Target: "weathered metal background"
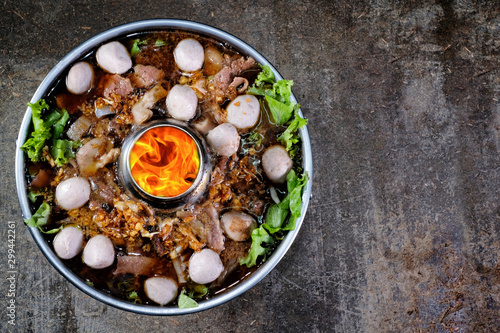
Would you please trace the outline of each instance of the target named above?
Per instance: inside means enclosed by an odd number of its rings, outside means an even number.
[[[500,245],[499,241],[500,223],[500,121],[499,82],[500,8],[497,1],[223,1],[19,1],[5,0],[0,5],[0,134],[1,151],[0,168],[0,267],[2,272],[0,332],[122,332],[127,331],[212,332],[500,332]],[[103,305],[79,291],[58,275],[37,249],[22,221],[15,191],[14,160],[15,141],[26,104],[47,72],[70,50],[93,35],[118,24],[146,18],[184,18],[212,25],[243,39],[267,57],[286,78],[295,80],[294,91],[307,118],[313,147],[315,172],[312,201],[301,233],[282,263],[255,288],[221,307],[193,315],[178,317],[148,317],[125,312]],[[16,223],[16,327],[8,324],[7,238],[8,220]]]

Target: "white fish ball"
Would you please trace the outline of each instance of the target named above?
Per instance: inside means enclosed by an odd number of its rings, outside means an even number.
[[[120,42],[114,41],[103,45],[99,47],[96,53],[96,58],[98,63],[101,68],[110,73],[115,74],[122,74],[128,71],[132,66],[132,61],[130,56],[126,48]]]
[[[156,303],[160,305],[165,305],[171,302],[176,298],[178,290],[177,284],[173,280],[169,278],[156,276],[148,278],[144,283],[144,287],[147,297]]]
[[[114,261],[115,257],[115,251],[114,246],[111,240],[107,237],[103,235],[98,234],[90,239],[84,249],[83,254],[83,262],[91,268],[100,269],[108,267],[112,265]]]
[[[65,210],[69,210],[78,208],[84,205],[89,199],[91,190],[89,182],[85,179],[81,177],[73,177],[59,183],[56,189],[56,199],[59,206]]]
[[[227,236],[231,239],[235,241],[244,241],[250,238],[252,232],[257,226],[255,219],[250,215],[243,212],[237,211],[231,211],[224,213],[221,217],[221,226]]]
[[[223,270],[223,265],[218,254],[210,249],[207,248],[195,253],[191,257],[189,261],[189,274],[192,281],[196,283],[202,284],[206,284],[212,282],[217,279]]]
[[[236,127],[242,129],[246,129],[255,126],[260,116],[260,105],[258,100],[255,96],[251,95],[240,95],[230,102],[227,108],[227,118],[228,122],[232,124]]]
[[[279,145],[275,145],[268,148],[264,153],[262,159],[262,165],[265,173],[270,180],[275,183],[284,183],[286,179],[286,175],[292,170],[293,162],[285,148]]]
[[[204,50],[202,46],[199,42],[191,38],[180,41],[176,47],[173,52],[176,63],[181,70],[189,72],[195,71],[201,69],[204,61]]]
[[[70,69],[66,78],[66,86],[68,91],[74,94],[82,94],[88,92],[92,86],[94,79],[94,72],[93,68],[89,63],[85,62],[79,62],[74,65]]]
[[[231,124],[227,123],[223,123],[215,128],[209,132],[207,136],[207,140],[213,149],[218,155],[225,156],[230,156],[238,151],[240,141],[240,137],[238,133],[236,128]]]
[[[182,85],[178,84],[173,87],[169,92],[166,99],[166,103],[167,109],[169,113],[173,118],[184,121],[187,121],[191,119],[195,116],[198,104],[198,99],[195,91],[186,85]]]
[[[83,233],[79,228],[71,226],[67,226],[60,231],[55,237],[53,243],[54,250],[58,257],[62,259],[70,259],[76,256],[81,251],[83,243]]]

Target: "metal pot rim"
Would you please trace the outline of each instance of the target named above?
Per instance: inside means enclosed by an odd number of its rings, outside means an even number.
[[[304,189],[302,198],[303,202],[301,216],[297,221],[295,230],[290,231],[282,241],[271,256],[253,273],[235,286],[210,299],[199,302],[199,306],[195,308],[181,309],[170,306],[165,307],[135,304],[113,297],[90,286],[82,279],[68,268],[54,253],[37,228],[29,227],[29,231],[40,249],[52,265],[67,279],[78,288],[90,296],[104,303],[120,309],[147,315],[183,315],[197,312],[218,306],[240,295],[250,289],[266,276],[278,263],[283,257],[293,242],[299,231],[305,216],[311,192],[313,175],[312,154],[309,136],[307,128],[301,128],[300,135],[302,140],[303,168],[309,174],[309,180]],[[31,99],[32,104],[44,96],[66,68],[98,45],[118,37],[141,32],[172,29],[193,32],[226,42],[237,50],[254,58],[258,63],[270,66],[277,80],[282,79],[282,77],[269,61],[249,45],[231,34],[210,26],[192,21],[173,19],[154,19],[128,23],[105,31],[91,38],[74,49],[53,67],[42,82]],[[28,106],[22,122],[16,144],[15,167],[17,192],[22,212],[24,218],[31,218],[31,213],[27,193],[27,185],[25,175],[25,157],[20,148],[26,139],[31,119],[31,110]],[[295,96],[291,95],[292,100],[296,101]]]

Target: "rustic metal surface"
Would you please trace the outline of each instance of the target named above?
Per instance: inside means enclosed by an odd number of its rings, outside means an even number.
[[[1,307],[0,331],[39,332],[133,332],[137,331],[202,332],[500,332],[499,154],[500,144],[499,60],[500,20],[498,3],[491,1],[275,1],[224,1],[209,3],[202,1],[140,1],[5,1],[0,6],[0,135],[1,151],[0,231]],[[93,35],[118,24],[146,18],[182,18],[212,25],[238,36],[266,56],[284,76],[295,81],[294,91],[309,122],[315,169],[312,200],[305,223],[294,245],[276,269],[252,290],[223,306],[193,315],[178,317],[150,317],[124,312],[99,303],[73,287],[54,270],[37,249],[22,221],[15,191],[13,150],[25,105],[51,67],[70,50]],[[15,224],[16,298],[7,297],[10,287],[8,257],[8,228]],[[7,305],[15,298],[15,327],[9,324]]]

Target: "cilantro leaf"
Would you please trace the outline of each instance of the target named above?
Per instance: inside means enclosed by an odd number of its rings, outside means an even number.
[[[240,265],[247,265],[247,267],[251,267],[257,264],[258,257],[262,257],[262,260],[266,260],[265,259],[271,250],[270,246],[274,243],[274,239],[268,234],[262,225],[260,227],[253,230],[251,235],[252,241],[251,249],[246,257],[240,260]]]
[[[193,299],[187,295],[183,289],[178,298],[178,308],[183,309],[189,308],[193,308],[198,307],[198,303]]]

